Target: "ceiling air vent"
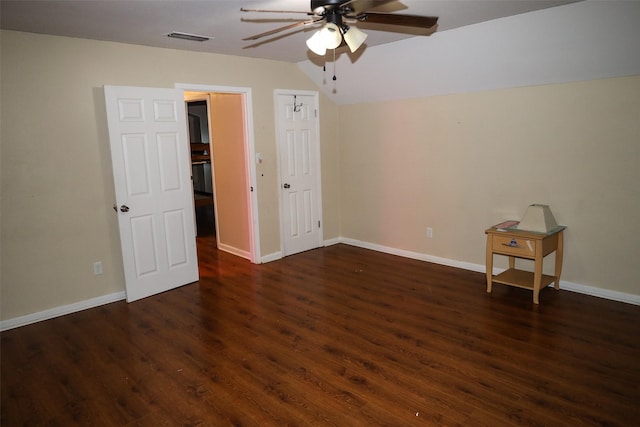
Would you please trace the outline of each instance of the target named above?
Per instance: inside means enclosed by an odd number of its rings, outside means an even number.
[[[186,33],[180,32],[172,32],[166,35],[169,36],[167,37],[182,39],[191,41],[195,41],[202,42],[207,41],[211,39],[211,37],[204,36]]]

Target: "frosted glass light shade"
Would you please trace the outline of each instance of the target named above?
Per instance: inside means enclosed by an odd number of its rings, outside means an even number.
[[[322,34],[320,29],[319,31],[315,32],[312,37],[307,40],[306,43],[309,49],[317,55],[324,56],[326,52],[326,49]]]
[[[325,49],[335,49],[341,44],[342,40],[342,35],[337,25],[332,23],[327,23],[320,31],[325,44]]]
[[[325,55],[327,49],[335,49],[342,43],[342,35],[337,25],[332,23],[329,23],[325,25],[310,38],[306,42],[309,49],[315,53],[322,56]]]
[[[361,31],[355,27],[349,27],[347,31],[345,31],[344,35],[344,39],[349,48],[352,53],[356,51],[364,42],[367,37],[367,34]]]

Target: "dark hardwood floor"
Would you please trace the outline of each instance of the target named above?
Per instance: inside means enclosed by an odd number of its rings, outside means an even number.
[[[259,266],[216,249],[211,238],[199,237],[200,282],[130,304],[118,302],[1,333],[1,422],[3,426],[43,425],[122,426],[294,426],[326,425],[343,426],[640,426],[640,307],[547,288],[541,292],[539,307],[534,305],[529,291],[496,285],[491,295],[485,294],[485,275],[341,245],[311,251]]]

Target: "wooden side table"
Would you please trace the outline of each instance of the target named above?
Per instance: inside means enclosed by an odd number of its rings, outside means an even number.
[[[487,236],[486,259],[487,292],[491,293],[493,282],[533,290],[533,303],[539,304],[539,291],[553,282],[555,289],[559,291],[559,286],[563,257],[563,232],[566,226],[560,226],[548,233],[541,233],[525,231],[510,228],[506,229],[490,228],[484,231]],[[493,254],[508,256],[509,269],[497,275],[493,275]],[[554,276],[542,274],[543,266],[543,257],[556,251]],[[515,258],[521,258],[534,260],[534,272],[519,270],[515,268]]]

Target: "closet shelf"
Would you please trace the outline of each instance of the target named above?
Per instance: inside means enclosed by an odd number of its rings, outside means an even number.
[[[210,158],[209,154],[193,154],[193,152],[191,156],[192,164],[201,163],[208,163],[210,162]]]
[[[210,148],[209,143],[196,142],[190,144],[191,156],[192,164],[197,164],[210,163],[210,156],[209,152]]]

